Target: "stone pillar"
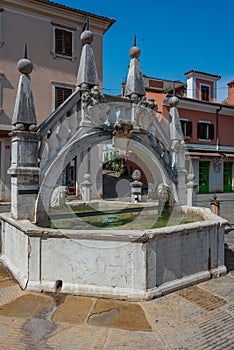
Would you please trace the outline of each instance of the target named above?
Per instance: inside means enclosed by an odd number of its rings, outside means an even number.
[[[188,174],[187,179],[188,181],[186,185],[187,189],[187,206],[191,207],[192,206],[196,206],[197,204],[197,186],[199,185],[194,182],[195,175],[193,174]]]
[[[140,181],[139,181],[141,177],[141,173],[140,170],[137,169],[133,171],[132,177],[134,181],[131,184],[130,182],[131,190],[131,202],[133,203],[137,203],[142,201],[142,189],[143,183]]]
[[[89,175],[88,173],[84,175],[84,181],[81,185],[82,189],[81,193],[82,201],[83,202],[85,203],[90,202],[91,198],[91,190],[92,182],[90,180],[90,173]]]
[[[179,100],[177,96],[172,96],[169,101],[170,110],[168,120],[168,134],[171,140],[171,144],[172,158],[173,159],[172,164],[173,168],[175,168],[177,172],[177,182],[178,204],[181,205],[186,205],[186,188],[185,179],[187,172],[185,168],[185,149],[186,149],[184,141],[183,133],[181,127],[179,112],[177,107],[179,103]]]
[[[27,47],[25,47],[25,57],[18,62],[18,69],[21,73],[19,82],[14,111],[13,118],[12,117],[13,130],[11,134],[11,151],[12,153],[11,166],[8,172],[11,176],[11,213],[14,219],[27,219],[31,221],[35,221],[35,207],[39,186],[39,176],[40,170],[38,166],[38,144],[37,123],[31,84],[30,76],[29,76],[33,69],[33,66],[31,61],[27,59]]]
[[[27,131],[12,131],[12,157],[11,168],[7,171],[11,176],[11,212],[14,219],[27,219],[34,222],[35,207],[39,186],[39,176],[40,170],[37,165],[38,163],[38,134]]]
[[[217,215],[220,215],[220,202],[221,201],[217,200],[217,197],[215,193],[214,196],[210,201],[210,206],[211,212]]]
[[[137,203],[142,201],[142,184],[143,186],[142,182],[138,181],[132,181],[134,182],[130,183],[131,189],[131,202],[133,203]]]
[[[178,150],[176,156],[177,164],[177,187],[178,199],[178,203],[181,205],[185,205],[186,203],[186,178],[187,172],[185,168],[185,145],[183,141],[182,140],[178,146]]]

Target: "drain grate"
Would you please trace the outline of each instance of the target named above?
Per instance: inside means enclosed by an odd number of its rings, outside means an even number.
[[[221,307],[226,304],[226,301],[218,297],[211,293],[201,289],[198,287],[194,286],[177,292],[177,294],[183,297],[189,301],[207,311],[212,311],[217,309]]]

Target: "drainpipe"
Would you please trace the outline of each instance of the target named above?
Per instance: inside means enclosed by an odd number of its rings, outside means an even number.
[[[220,150],[219,149],[219,113],[222,109],[223,107],[221,104],[217,110],[216,108],[216,151]]]

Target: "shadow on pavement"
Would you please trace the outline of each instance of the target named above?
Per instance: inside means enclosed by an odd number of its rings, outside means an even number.
[[[227,268],[228,273],[229,272],[234,271],[234,251],[231,249],[230,249],[229,245],[225,243],[225,264]]]

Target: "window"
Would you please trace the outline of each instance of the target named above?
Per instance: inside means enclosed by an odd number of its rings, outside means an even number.
[[[55,28],[55,53],[67,56],[72,56],[72,33],[71,31],[64,30],[59,28]]]
[[[55,89],[55,108],[56,108],[62,104],[72,93],[73,92],[72,88],[68,88],[60,87],[56,86]]]
[[[62,104],[72,93],[73,92],[73,88],[69,87],[58,86],[54,86],[54,108],[56,108]],[[67,116],[70,116],[72,114],[72,110],[67,113]]]
[[[71,60],[76,60],[74,46],[75,48],[75,35],[76,27],[74,27],[66,25],[59,23],[51,22],[51,23],[53,30],[52,29],[53,37],[53,45],[51,54],[54,59],[57,57],[63,58]]]
[[[197,135],[197,137],[201,140],[209,140],[214,139],[214,124],[212,124],[209,122],[198,122]]]
[[[185,138],[191,138],[192,136],[192,121],[189,121],[185,119],[180,119],[182,131]]]
[[[201,100],[206,101],[210,101],[210,86],[208,85],[200,85],[201,96]]]

